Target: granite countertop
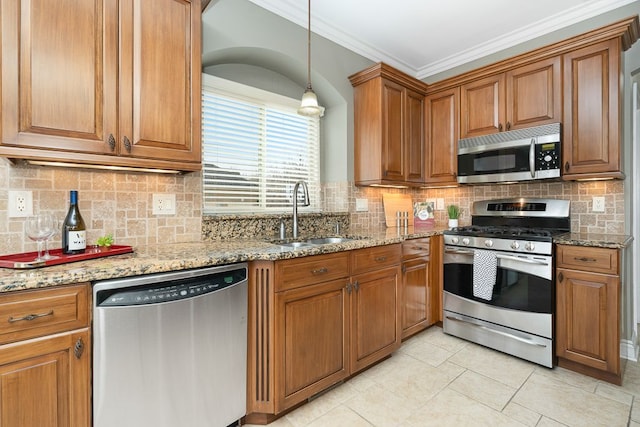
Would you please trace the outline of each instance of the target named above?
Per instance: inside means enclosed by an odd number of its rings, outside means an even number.
[[[618,249],[623,249],[630,245],[634,237],[627,235],[604,234],[592,233],[576,233],[570,232],[554,237],[554,243],[559,244],[579,246],[587,246],[607,248]]]
[[[204,267],[256,260],[279,260],[397,243],[409,238],[427,237],[441,233],[446,227],[436,227],[416,229],[412,227],[400,233],[394,228],[366,232],[355,230],[348,234],[353,240],[341,243],[320,245],[296,249],[282,247],[276,242],[261,240],[240,239],[213,241],[205,241],[136,247],[132,253],[45,267],[21,270],[0,268],[0,292],[30,289],[140,275]]]
[[[444,225],[437,225],[430,227],[410,227],[406,230],[393,228],[383,228],[376,230],[353,230],[346,236],[354,239],[343,243],[327,244],[295,249],[283,247],[274,241],[239,239],[214,241],[205,241],[136,247],[132,253],[46,267],[23,270],[0,268],[0,292],[30,289],[83,282],[90,282],[109,279],[235,263],[257,260],[278,260],[398,243],[408,239],[426,237],[440,234],[448,228]],[[632,241],[632,237],[626,236],[567,233],[554,239],[555,243],[562,244],[616,248],[624,248]]]

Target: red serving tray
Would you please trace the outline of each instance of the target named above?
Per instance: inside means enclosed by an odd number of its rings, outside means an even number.
[[[63,254],[61,248],[49,250],[50,255],[57,256],[57,258],[41,261],[34,261],[37,256],[37,252],[32,252],[4,255],[0,256],[0,267],[4,268],[21,269],[26,269],[35,268],[68,263],[104,257],[134,252],[132,246],[118,245],[112,245],[110,250],[106,251],[100,251],[97,246],[88,246],[85,252],[80,254]]]

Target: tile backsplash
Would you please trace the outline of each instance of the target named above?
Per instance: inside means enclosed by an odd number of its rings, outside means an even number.
[[[197,173],[181,175],[170,175],[116,172],[23,165],[15,166],[4,163],[0,165],[0,182],[2,186],[0,193],[0,253],[5,254],[37,250],[35,243],[28,240],[24,231],[24,218],[8,218],[8,190],[27,190],[32,192],[34,213],[41,211],[53,212],[61,222],[68,211],[69,190],[78,190],[79,208],[87,228],[87,243],[92,245],[99,236],[112,232],[116,244],[137,246],[165,242],[184,242],[201,240],[202,199],[201,192],[201,175]],[[152,193],[176,193],[176,215],[152,215]],[[51,248],[61,247],[60,233],[52,239]]]
[[[21,165],[13,166],[4,161],[0,166],[0,253],[4,254],[36,250],[35,243],[28,240],[24,234],[24,218],[8,218],[8,190],[27,190],[33,193],[33,211],[51,211],[62,221],[68,208],[69,190],[79,190],[79,206],[87,227],[88,243],[93,243],[100,235],[113,233],[116,243],[137,246],[150,244],[195,241],[223,236],[238,237],[247,229],[227,219],[203,227],[201,185],[201,173],[170,175],[131,173]],[[413,201],[443,197],[446,205],[457,204],[462,208],[461,225],[469,224],[470,220],[469,212],[473,200],[514,197],[539,197],[567,199],[571,201],[571,231],[616,234],[624,234],[624,181],[599,181],[594,182],[538,182],[522,184],[469,186],[454,188],[411,190],[398,190],[355,186],[349,182],[325,183],[322,189],[322,211],[340,214],[330,219],[301,213],[301,219],[308,230],[333,230],[336,220],[340,221],[343,229],[350,226],[362,230],[377,228],[384,224],[384,209],[381,195],[386,192],[411,194]],[[176,195],[177,215],[153,215],[152,210],[152,197],[153,193],[172,193]],[[592,213],[591,208],[593,195],[605,197],[605,213]],[[261,230],[276,230],[274,221],[279,222],[278,216],[267,216]],[[357,212],[355,207],[356,199],[367,199],[368,211]],[[444,224],[447,219],[445,210],[435,211],[435,220]],[[53,238],[52,247],[60,247],[60,234]],[[252,221],[248,230],[256,230],[256,223]],[[290,220],[290,212],[281,215]]]

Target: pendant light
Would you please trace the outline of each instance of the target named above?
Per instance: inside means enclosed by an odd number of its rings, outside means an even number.
[[[317,97],[312,88],[311,81],[311,9],[311,0],[308,0],[308,50],[307,60],[308,75],[307,86],[303,94],[300,107],[297,109],[298,114],[305,116],[319,116],[323,113],[321,107],[319,107]]]

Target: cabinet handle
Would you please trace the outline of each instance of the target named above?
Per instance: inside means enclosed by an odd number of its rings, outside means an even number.
[[[428,247],[415,246],[411,248],[412,250],[423,251],[428,251],[429,249],[429,247]]]
[[[359,289],[359,285],[358,281],[355,281],[355,283],[353,285],[354,290],[357,292]]]
[[[511,123],[508,121],[506,124],[506,129],[508,132],[511,128]]]
[[[43,317],[50,316],[54,314],[54,310],[52,308],[49,312],[37,314],[31,314],[21,317],[16,318],[16,317],[11,316],[8,320],[9,323],[13,323],[21,321],[30,321]]]
[[[84,351],[84,343],[82,339],[83,338],[78,338],[74,346],[74,354],[77,359],[80,359]]]
[[[111,151],[113,151],[115,150],[116,142],[114,137],[113,134],[109,134],[108,141],[109,146]]]
[[[503,129],[503,127],[502,123],[499,123],[498,128],[498,129],[500,133]]]
[[[328,270],[326,267],[322,267],[322,268],[311,270],[311,272],[313,275],[324,274],[328,272]]]
[[[566,161],[564,166],[565,172],[568,172],[570,168],[570,165],[568,161]]]
[[[407,269],[406,265],[403,264],[402,267],[402,273],[405,274]]]
[[[385,256],[378,256],[380,257],[376,257],[375,260],[377,262],[382,262],[386,261],[387,257]]]
[[[587,262],[595,262],[598,261],[594,258],[582,257],[574,257],[574,260],[578,261]]]
[[[561,282],[563,281],[564,277],[562,272],[560,272],[558,276],[558,280]]]
[[[130,153],[132,148],[131,142],[127,136],[124,136],[123,141],[124,141],[124,145],[127,152]]]
[[[347,293],[350,294],[351,294],[352,290],[352,286],[350,282],[348,282],[346,286]]]

